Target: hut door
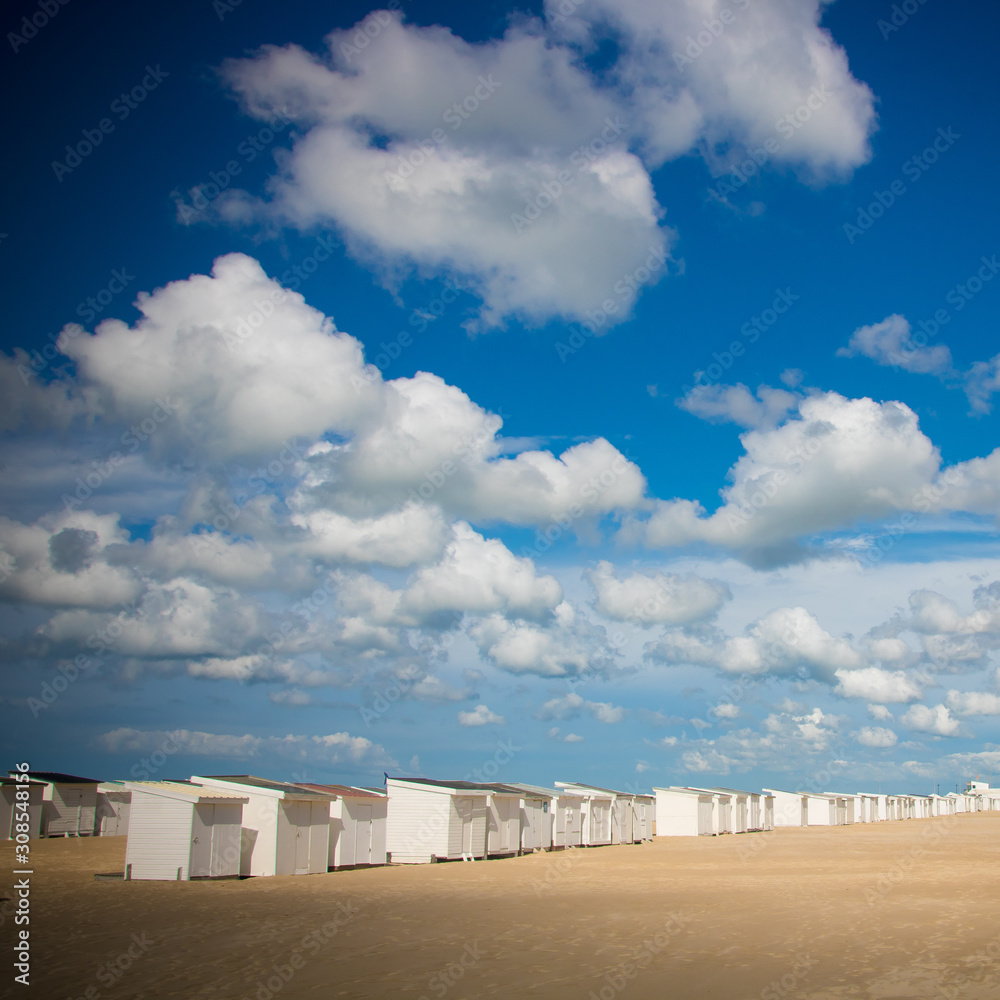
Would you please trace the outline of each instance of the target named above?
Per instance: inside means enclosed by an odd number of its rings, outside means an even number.
[[[471,855],[473,851],[472,840],[473,813],[474,809],[472,798],[458,798],[456,802],[456,808],[461,819],[462,839],[462,847],[461,854],[466,855]]]
[[[192,827],[192,840],[189,870],[189,878],[203,878],[211,875],[212,839],[215,806],[211,804],[200,804],[194,806],[194,811]]]
[[[699,799],[698,808],[698,835],[711,835],[714,833],[713,824],[713,804],[712,799]]]
[[[371,805],[359,805],[354,808],[356,819],[355,864],[371,865],[372,861],[372,830],[373,824],[372,819],[373,811]]]
[[[310,804],[303,802],[290,802],[286,804],[287,816],[292,828],[294,840],[294,874],[305,874],[309,873],[310,837],[311,832],[310,821]]]

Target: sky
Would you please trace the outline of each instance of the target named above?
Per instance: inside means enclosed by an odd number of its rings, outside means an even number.
[[[0,744],[6,761],[112,779],[248,772],[285,780],[380,784],[384,775],[589,784],[635,790],[670,784],[942,793],[1000,771],[1000,454],[995,400],[1000,384],[994,41],[1000,14],[986,1],[552,0],[516,6],[493,3],[292,4],[201,0],[167,4],[12,3],[4,7],[2,73],[8,142],[0,220],[4,315],[0,391]]]

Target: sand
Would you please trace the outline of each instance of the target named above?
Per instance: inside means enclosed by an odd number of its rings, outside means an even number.
[[[0,995],[64,998],[293,998],[470,997],[718,1000],[942,997],[975,1000],[1000,997],[1000,813],[723,837],[658,839],[651,844],[554,852],[498,861],[379,868],[307,876],[190,883],[95,881],[94,874],[123,868],[125,838],[57,839],[32,844],[32,987],[13,984],[11,904],[2,904]],[[0,897],[11,896],[13,845],[6,843]]]

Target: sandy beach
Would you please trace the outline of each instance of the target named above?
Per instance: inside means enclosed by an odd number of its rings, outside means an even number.
[[[32,843],[31,919],[32,985],[28,990],[12,982],[14,973],[6,960],[1,995],[65,998],[257,998],[503,997],[714,1000],[940,997],[977,999],[998,996],[1000,972],[1000,815],[979,815],[701,839],[660,839],[650,844],[539,854],[506,860],[347,871],[319,875],[218,882],[162,883],[94,880],[95,873],[122,870],[126,838],[57,839]],[[0,905],[3,953],[10,955],[14,933],[10,902]],[[6,843],[0,896],[11,897],[13,845]]]

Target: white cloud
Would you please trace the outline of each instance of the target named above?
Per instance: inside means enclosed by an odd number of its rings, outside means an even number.
[[[879,721],[887,721],[893,718],[892,712],[886,706],[879,704],[868,704],[867,711],[872,718]]]
[[[671,625],[682,625],[714,616],[722,605],[733,597],[728,586],[720,581],[703,579],[693,574],[683,576],[658,572],[651,575],[635,572],[621,579],[610,562],[602,560],[596,567],[585,575],[596,592],[595,608],[598,612],[616,621],[628,621],[644,626],[659,623]]]
[[[919,429],[916,414],[899,402],[877,403],[870,399],[847,399],[833,392],[809,396],[799,403],[798,416],[771,430],[752,430],[740,436],[746,452],[728,472],[732,483],[721,492],[726,503],[708,517],[699,503],[687,500],[657,501],[649,519],[628,518],[623,529],[625,540],[642,541],[651,547],[670,547],[702,540],[736,550],[749,560],[760,563],[786,562],[800,554],[795,542],[804,536],[849,525],[861,519],[875,519],[900,510],[910,510],[933,481],[940,467],[940,453]]]
[[[875,702],[903,703],[915,700],[921,696],[922,690],[914,680],[903,671],[888,671],[880,667],[870,666],[856,669],[845,669],[836,671],[836,677],[839,682],[835,692],[846,698],[857,698]]]
[[[894,746],[898,739],[894,731],[881,727],[862,727],[858,732],[854,734],[857,740],[861,745],[872,748],[886,748]]]
[[[746,428],[771,429],[798,405],[799,397],[789,392],[764,385],[757,387],[756,398],[746,385],[698,384],[676,403],[680,408],[702,419],[715,423],[731,422]]]
[[[913,706],[902,716],[901,721],[904,725],[913,730],[947,737],[960,735],[961,723],[957,720],[952,718],[948,708],[942,704],[932,707],[918,704]]]
[[[567,743],[576,743],[584,741],[584,737],[573,733],[568,733],[565,737],[563,741]]]
[[[740,714],[740,710],[737,705],[730,703],[721,703],[714,706],[710,709],[710,713],[717,718],[730,720],[738,718]]]
[[[837,638],[826,632],[805,608],[779,608],[751,624],[742,636],[726,637],[716,631],[700,635],[680,631],[666,632],[659,641],[646,646],[646,656],[654,662],[673,663],[694,663],[714,666],[728,673],[762,674],[768,672],[781,675],[800,673],[831,683],[838,671],[860,666],[863,658],[845,639]]]
[[[123,727],[98,736],[99,743],[107,752],[122,755],[159,751],[170,754],[247,760],[268,754],[298,759],[306,756],[330,764],[357,764],[372,767],[391,766],[395,764],[384,748],[363,737],[352,736],[345,732],[315,736],[294,735],[262,737],[250,734],[238,735],[218,734],[180,729],[171,731],[143,730]]]
[[[550,3],[546,22],[521,19],[502,39],[471,45],[444,28],[407,26],[398,14],[387,15],[376,45],[346,54],[353,32],[333,32],[321,57],[293,46],[265,48],[252,57],[227,63],[223,73],[252,116],[288,115],[300,129],[269,187],[270,202],[260,202],[243,192],[226,192],[214,203],[223,217],[238,223],[264,217],[305,228],[332,221],[355,255],[384,269],[421,268],[456,274],[483,299],[482,323],[499,325],[511,314],[538,321],[554,316],[581,319],[613,294],[615,283],[641,266],[651,253],[667,254],[675,234],[664,228],[648,170],[696,149],[721,170],[764,142],[776,165],[793,164],[814,179],[845,175],[869,158],[868,137],[874,126],[873,95],[849,73],[845,54],[819,25],[820,9],[815,0],[801,0],[791,9],[772,0],[758,1],[689,67],[668,56],[701,29],[702,12],[680,5],[594,3],[566,18]],[[621,44],[618,61],[599,79],[588,71],[577,47],[588,49],[606,34],[604,21],[612,21]],[[612,323],[625,317],[632,302],[630,294],[617,297]]]
[[[608,644],[604,630],[581,619],[570,604],[564,601],[555,610],[554,622],[545,626],[521,620],[512,621],[495,614],[482,619],[470,627],[469,634],[483,655],[501,669],[514,674],[534,674],[550,677],[562,677],[609,673],[615,667],[615,654]]]
[[[460,727],[478,727],[486,725],[505,725],[505,718],[494,713],[484,704],[478,704],[473,711],[460,711],[457,716]]]
[[[960,716],[989,716],[1000,715],[1000,696],[986,692],[962,692],[955,690],[948,690],[946,698],[947,708]]]
[[[902,315],[894,314],[879,323],[858,328],[852,335],[848,346],[837,351],[838,356],[846,357],[865,356],[884,366],[896,367],[909,372],[943,376],[953,371],[950,349],[945,345],[925,346],[927,337],[921,333],[924,343],[918,343],[913,336],[909,322]]]
[[[607,702],[595,702],[586,700],[575,692],[569,692],[567,695],[551,699],[544,704],[539,715],[540,719],[571,719],[577,717],[583,712],[589,712],[597,721],[608,724],[615,724],[623,721],[626,715],[625,709]]]
[[[642,0],[591,0],[566,15],[563,0],[546,0],[546,10],[553,28],[584,47],[602,36],[605,23],[616,29],[621,53],[614,72],[631,91],[635,113],[641,116],[647,156],[655,165],[682,152],[697,134],[708,150],[720,151],[719,169],[741,160],[745,149],[775,142],[774,161],[799,167],[814,177],[842,175],[870,159],[868,137],[876,122],[871,90],[851,77],[846,55],[820,24],[824,3],[813,0],[762,0],[728,7],[734,18],[704,46],[691,40],[706,36],[705,23],[720,14],[721,4],[651,4]]]
[[[483,321],[492,326],[514,313],[536,321],[555,315],[581,320],[613,292],[614,283],[643,265],[653,249],[663,257],[673,241],[671,232],[658,226],[661,212],[642,161],[630,152],[618,103],[610,90],[597,88],[567,48],[550,45],[534,24],[511,28],[502,41],[472,46],[444,29],[405,26],[395,14],[372,45],[347,62],[339,51],[350,32],[331,34],[329,56],[321,60],[293,46],[265,49],[253,58],[227,63],[225,74],[252,113],[264,118],[283,108],[304,129],[270,186],[272,202],[266,207],[237,192],[217,200],[225,216],[237,221],[262,212],[303,228],[333,221],[358,257],[456,274],[484,299]],[[373,134],[386,137],[386,144],[372,142]]]

